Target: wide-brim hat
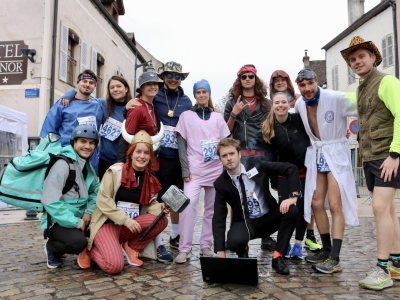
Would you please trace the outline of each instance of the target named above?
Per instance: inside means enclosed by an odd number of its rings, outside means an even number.
[[[164,64],[164,68],[162,72],[158,74],[158,76],[162,81],[163,79],[163,74],[166,73],[178,73],[181,75],[182,81],[186,79],[189,74],[189,72],[182,72],[182,65],[176,62],[172,61],[171,61]]]
[[[349,66],[350,66],[350,61],[349,63],[348,55],[352,52],[358,49],[363,48],[368,50],[372,52],[376,57],[375,63],[377,67],[382,61],[382,57],[380,51],[372,41],[365,41],[362,37],[358,36],[355,36],[351,39],[349,47],[341,51],[340,51],[342,56]]]
[[[145,83],[152,82],[160,83],[160,81],[158,77],[158,74],[154,72],[144,72],[138,77],[139,86],[136,90],[137,93],[141,92],[140,91],[140,89]]]

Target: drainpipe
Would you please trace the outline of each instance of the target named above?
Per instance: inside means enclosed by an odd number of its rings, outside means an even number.
[[[395,66],[395,75],[398,79],[399,77],[399,65],[398,44],[397,25],[396,6],[396,2],[392,0],[389,2],[392,7],[393,22],[394,40],[394,47],[395,63],[394,68]]]
[[[58,0],[54,0],[54,8],[53,15],[54,13],[53,20],[53,33],[52,38],[53,36],[52,47],[52,54],[51,67],[50,88],[50,108],[53,106],[54,102],[54,91],[55,73],[56,53],[56,47],[57,31],[57,27],[58,7]]]

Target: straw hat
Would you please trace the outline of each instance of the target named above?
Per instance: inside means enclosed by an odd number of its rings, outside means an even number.
[[[376,46],[372,41],[368,41],[366,42],[362,37],[358,36],[355,36],[351,39],[349,47],[341,51],[340,51],[342,56],[350,67],[350,61],[349,63],[348,57],[349,53],[358,49],[363,48],[368,50],[372,52],[376,57],[375,63],[377,67],[382,61],[382,57],[381,54]]]

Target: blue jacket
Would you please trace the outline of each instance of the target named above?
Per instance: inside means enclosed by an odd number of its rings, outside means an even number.
[[[49,132],[54,132],[60,134],[61,138],[61,143],[63,147],[70,145],[70,140],[71,134],[74,128],[79,125],[77,118],[80,117],[95,116],[96,120],[96,127],[98,131],[102,123],[104,114],[103,109],[98,99],[93,98],[89,100],[75,100],[71,102],[69,107],[64,107],[59,99],[56,103],[55,103],[47,114],[40,133],[40,138],[45,138]],[[98,158],[97,147],[90,160],[93,167],[97,173],[98,165]]]
[[[188,96],[184,94],[183,88],[179,86],[176,91],[171,91],[162,86],[159,90],[153,101],[154,110],[157,121],[169,126],[175,127],[178,123],[179,117],[184,111],[190,110],[193,105],[192,102]],[[161,147],[160,155],[158,156],[168,158],[179,158],[178,150],[176,149]],[[168,110],[174,110],[174,115],[172,118],[168,116]],[[168,106],[167,103],[167,98],[168,100]]]
[[[101,140],[99,152],[99,157],[104,160],[110,162],[114,163],[118,161],[117,159],[118,153],[118,146],[121,135],[113,141],[111,141],[101,136],[100,139]],[[122,123],[125,120],[124,113],[125,104],[121,105],[117,104],[117,102],[114,102],[114,110],[110,117]],[[103,113],[103,118],[102,123],[105,122],[108,114],[107,109],[107,104],[106,99],[102,98],[97,99],[102,107]],[[70,89],[61,97],[67,99],[72,101],[76,93],[76,89]]]

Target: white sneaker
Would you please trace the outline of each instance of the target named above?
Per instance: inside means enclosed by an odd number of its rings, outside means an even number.
[[[201,248],[200,255],[208,257],[213,257],[214,255],[214,254],[211,249],[212,248],[207,247],[202,249]]]
[[[367,273],[367,277],[359,282],[359,286],[365,288],[375,290],[380,290],[393,286],[393,282],[391,278],[391,275],[387,273],[381,268],[377,266],[374,266],[371,272]]]
[[[191,256],[191,252],[179,252],[179,253],[175,259],[175,262],[179,264],[187,262],[188,258],[189,260]]]

